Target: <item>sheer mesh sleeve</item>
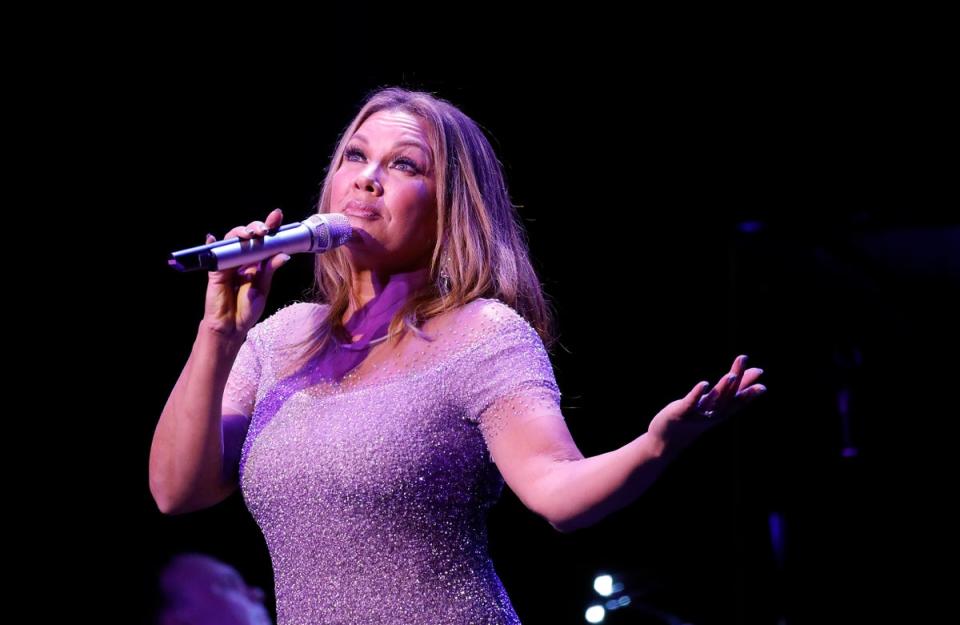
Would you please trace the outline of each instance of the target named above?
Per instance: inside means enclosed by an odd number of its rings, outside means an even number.
[[[248,334],[237,355],[228,378],[224,392],[223,403],[227,406],[249,418],[252,414],[261,373],[261,368],[255,336],[255,326]]]
[[[258,386],[271,383],[263,378],[271,378],[275,371],[277,359],[286,359],[289,355],[287,349],[290,343],[302,338],[315,320],[312,316],[322,310],[317,304],[305,302],[292,302],[262,320],[249,331],[245,341],[241,346],[228,378],[224,393],[223,403],[247,417],[251,417],[255,406]]]
[[[522,317],[507,305],[495,301],[484,305],[481,311],[468,323],[480,344],[462,360],[458,374],[458,388],[465,416],[470,421],[477,424],[488,443],[496,436],[508,420],[548,414],[563,419],[559,408],[561,396],[545,346],[534,328]]]

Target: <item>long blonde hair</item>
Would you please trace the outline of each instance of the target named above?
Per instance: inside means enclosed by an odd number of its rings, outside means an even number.
[[[451,103],[427,93],[392,87],[373,92],[340,137],[324,179],[316,209],[320,214],[330,212],[332,179],[341,164],[348,141],[367,118],[380,111],[402,111],[425,120],[435,165],[438,233],[429,268],[430,280],[401,306],[389,325],[388,334],[397,342],[407,330],[423,337],[420,327],[428,319],[481,297],[499,299],[527,320],[549,349],[554,342],[553,315],[546,302],[540,282],[530,261],[526,233],[508,193],[501,165],[485,135],[476,123]],[[324,350],[333,337],[351,341],[341,319],[355,296],[348,257],[342,247],[316,257],[313,299],[317,302],[329,304],[326,316],[298,346],[307,348],[294,365],[299,367]],[[448,288],[440,288],[440,268],[447,258]]]

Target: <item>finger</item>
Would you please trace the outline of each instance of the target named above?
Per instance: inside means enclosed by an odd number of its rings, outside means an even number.
[[[238,238],[246,240],[255,237],[254,232],[248,229],[248,227],[243,226],[239,226],[234,228],[227,232],[224,236],[224,240],[232,238]]]
[[[283,219],[283,214],[280,208],[276,208],[270,212],[265,220],[265,225],[269,231],[274,231],[281,226]]]
[[[736,374],[727,374],[720,380],[715,388],[716,392],[715,396],[706,408],[715,412],[725,411],[733,397],[737,382],[737,378]]]
[[[237,275],[244,281],[248,282],[254,280],[258,274],[262,269],[261,265],[263,261],[257,261],[257,262],[240,266],[237,269]]]
[[[730,402],[735,395],[739,387],[740,378],[744,370],[745,364],[747,359],[747,355],[740,355],[735,359],[730,372],[722,381],[720,396],[717,400],[716,404],[718,408],[721,408]]]
[[[742,375],[745,370],[745,366],[748,359],[748,355],[742,354],[737,357],[734,361],[733,365],[731,369],[731,373],[736,373],[738,377]]]
[[[217,270],[208,271],[208,275],[213,279],[219,283],[226,281],[230,282],[236,274],[245,267],[234,267]],[[242,237],[239,231],[240,227],[229,230],[224,236],[224,240],[232,238]],[[208,245],[217,241],[216,237],[212,234],[208,233],[206,236],[205,241]]]
[[[700,397],[696,405],[698,410],[712,410],[716,404],[717,400],[720,395],[720,382],[705,394]],[[708,387],[709,389],[709,382]]]
[[[695,385],[681,401],[684,413],[691,414],[698,412],[699,403],[709,389],[711,384],[707,381],[701,381]]]
[[[763,369],[759,368],[752,368],[746,370],[741,378],[738,391],[741,392],[746,389],[757,381],[763,373]]]
[[[691,407],[695,406],[702,395],[706,392],[709,387],[709,382],[705,381],[701,381],[692,388],[684,398],[684,403]]]
[[[278,254],[263,261],[263,267],[257,274],[253,280],[254,288],[265,294],[269,291],[274,274],[278,268],[287,263],[291,257],[286,254]]]
[[[700,410],[711,401],[711,397],[715,390],[711,390],[709,381],[703,381],[698,383],[684,399],[685,404],[691,410]]]
[[[729,400],[724,400],[724,395],[725,391],[732,383],[732,374],[729,374],[721,379],[707,394],[700,398],[697,404],[697,409],[702,412],[715,412],[723,408]]]
[[[755,384],[745,389],[745,390],[738,394],[738,396],[755,397],[763,394],[767,391],[767,387],[763,384]]]
[[[262,237],[266,235],[268,231],[268,228],[264,222],[260,221],[254,221],[247,225],[247,229],[256,237]]]
[[[731,414],[740,410],[745,406],[766,393],[767,389],[765,385],[759,384],[754,384],[739,392],[735,398],[730,403],[728,411]]]
[[[208,233],[205,238],[205,244],[209,245],[210,244],[216,241],[216,237],[212,234]],[[216,280],[215,276],[223,272],[213,271],[208,271],[208,274],[211,278]]]
[[[249,238],[255,238],[264,237],[273,232],[282,222],[282,212],[278,207],[268,214],[266,221],[252,221],[245,229],[249,234]],[[253,264],[242,267],[238,270],[238,274],[246,281],[251,282],[256,281],[266,266],[263,262],[258,262]]]

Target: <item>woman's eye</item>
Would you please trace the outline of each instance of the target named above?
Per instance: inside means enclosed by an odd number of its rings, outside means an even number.
[[[408,158],[403,157],[395,160],[396,164],[404,166],[406,171],[417,172],[419,169],[415,162]]]
[[[407,157],[398,157],[392,162],[396,165],[403,171],[411,173],[418,173],[420,168],[413,160]],[[356,148],[347,148],[344,153],[344,160],[358,162],[365,160],[366,156],[362,151]]]

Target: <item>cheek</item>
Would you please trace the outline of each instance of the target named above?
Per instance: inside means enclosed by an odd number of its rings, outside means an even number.
[[[343,196],[348,186],[348,180],[346,176],[342,175],[342,171],[338,171],[333,177],[331,187],[333,198],[339,198]]]
[[[420,216],[410,235],[411,240],[415,242],[415,245],[419,248],[427,249],[431,247],[436,238],[436,223],[435,218],[429,211],[425,210]]]
[[[408,231],[412,236],[420,237],[432,232],[435,227],[436,221],[436,215],[431,203],[427,202],[423,195],[418,193],[417,195],[411,197],[402,215],[397,215],[405,225],[404,229]]]

